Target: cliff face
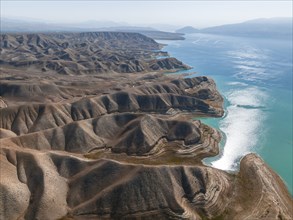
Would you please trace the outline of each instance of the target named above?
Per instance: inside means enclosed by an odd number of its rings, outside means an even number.
[[[89,32],[87,33],[60,33],[56,34],[52,33],[44,34],[5,34],[1,35],[1,54],[0,65],[21,68],[25,69],[32,68],[40,72],[46,72],[51,71],[67,75],[105,73],[109,72],[128,73],[152,71],[166,71],[184,69],[190,68],[181,62],[174,58],[164,58],[160,60],[155,59],[156,55],[160,55],[160,45],[152,39],[141,34],[135,33],[107,32]]]
[[[281,179],[256,154],[249,154],[242,159],[239,172],[232,174],[204,165],[201,159],[219,154],[220,132],[202,123],[199,117],[221,117],[223,113],[223,99],[217,90],[214,81],[207,77],[183,78],[177,75],[165,75],[157,73],[112,73],[72,76],[46,72],[40,74],[37,70],[7,67],[1,68],[0,101],[0,219],[216,219],[292,219],[292,199]],[[129,34],[105,33],[84,34],[54,34],[54,38],[30,39],[41,48],[54,45],[59,49],[63,45],[57,43],[59,39],[78,44],[86,39],[94,42],[98,37],[104,45],[116,46],[125,50],[133,45],[128,45],[129,39],[123,40]],[[131,35],[133,41],[143,41],[140,45],[157,45],[152,41],[139,35]],[[167,60],[155,60],[148,64],[174,69]],[[18,43],[10,39],[3,50],[14,46]],[[18,41],[28,42],[27,38],[18,37]],[[113,38],[117,42],[108,42]]]

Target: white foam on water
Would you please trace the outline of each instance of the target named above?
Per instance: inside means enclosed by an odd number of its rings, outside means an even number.
[[[192,42],[192,43],[196,45],[202,40],[200,38]]]
[[[225,83],[228,85],[235,86],[247,86],[248,84],[241,82],[236,81],[234,82],[229,82]]]
[[[212,162],[212,166],[220,169],[227,170],[235,170],[239,162],[240,158],[253,150],[257,146],[259,137],[262,131],[261,127],[263,123],[264,117],[264,112],[260,109],[256,107],[263,106],[267,96],[266,96],[265,92],[253,87],[237,90],[233,90],[227,95],[227,99],[231,104],[227,109],[227,113],[225,118],[220,122],[220,129],[225,133],[226,137],[226,141],[223,152],[222,156],[216,161]],[[252,106],[257,108],[246,108],[241,106]]]
[[[233,51],[229,51],[228,54],[231,58],[235,58],[239,60],[250,60],[250,59],[255,61],[261,59],[267,59],[268,57],[266,54],[265,55],[266,51],[260,50],[253,47],[249,47],[245,46],[241,49],[243,50]]]
[[[265,68],[258,67],[247,65],[237,65],[235,66],[238,70],[239,69],[243,71],[247,71],[253,74],[253,73],[256,74],[260,73],[261,71],[261,73],[265,71]]]
[[[266,104],[268,100],[268,97],[266,92],[260,88],[255,86],[242,85],[238,83],[232,82],[231,86],[232,90],[225,94],[229,104],[230,104],[227,108],[226,116],[220,123],[220,129],[226,134],[226,142],[222,154],[218,160],[212,162],[212,166],[225,170],[233,170],[237,169],[239,162],[242,157],[256,148],[264,129],[262,128],[266,113],[262,109]],[[234,75],[234,77],[248,81],[255,81],[260,82],[271,77],[268,73],[265,65],[264,64],[268,58],[265,51],[256,49],[256,48],[244,46],[241,51],[229,51],[228,54],[232,59],[235,66],[234,66],[237,71]]]
[[[235,77],[239,79],[243,79],[252,82],[257,82],[262,84],[267,80],[271,80],[275,78],[278,74],[273,72],[272,69],[267,65],[269,57],[267,54],[268,52],[269,51],[257,49],[253,47],[247,46],[243,46],[243,48],[239,51],[228,51],[228,56],[230,56],[232,61],[235,65],[234,66],[237,71],[234,75]]]
[[[272,71],[268,72],[266,68],[250,66],[242,65],[235,65],[235,68],[239,70],[238,71],[234,76],[239,79],[244,79],[248,81],[254,81],[263,82],[264,80],[268,80],[273,78],[275,77],[273,73],[272,75]]]
[[[266,92],[256,87],[247,87],[249,88],[233,90],[231,91],[226,95],[228,100],[231,104],[232,105],[237,106],[237,105],[258,107],[262,107],[268,98]]]
[[[202,46],[202,44],[210,42],[210,39],[200,38],[202,37],[199,38],[191,43],[193,43],[193,44],[197,45],[201,44]]]
[[[264,67],[264,66],[263,62],[254,60],[249,59],[251,60],[242,60],[236,59],[238,60],[234,61],[235,64],[240,65],[255,67]]]

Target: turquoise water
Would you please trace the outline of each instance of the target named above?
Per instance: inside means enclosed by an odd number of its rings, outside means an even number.
[[[207,159],[206,162],[215,167],[225,170],[236,170],[239,164],[239,160],[246,154],[250,152],[256,152],[281,176],[286,183],[291,193],[293,192],[292,173],[292,95],[292,42],[288,41],[272,39],[248,38],[198,34],[186,35],[186,40],[182,41],[159,41],[168,45],[163,48],[171,54],[170,55],[175,57],[194,68],[188,72],[196,72],[196,75],[204,75],[211,76],[216,82],[218,88],[225,99],[225,107],[226,113],[224,117],[219,119],[203,119],[204,122],[219,129],[223,134],[223,139],[221,143],[221,151],[220,155],[214,158]]]

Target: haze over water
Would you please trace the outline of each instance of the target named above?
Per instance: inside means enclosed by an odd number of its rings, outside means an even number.
[[[219,156],[205,161],[216,167],[225,170],[236,170],[242,157],[249,152],[256,152],[284,179],[291,193],[293,192],[292,187],[292,65],[292,41],[288,40],[234,37],[200,34],[191,34],[186,36],[186,41],[163,41],[169,45],[164,48],[173,56],[194,67],[190,72],[195,71],[200,75],[206,75],[214,78],[219,89],[225,100],[225,107],[226,113],[224,117],[220,119],[203,119],[204,122],[220,129],[223,133],[222,150]]]
[[[146,0],[134,1],[129,1],[125,0],[121,1],[114,0],[108,1],[66,0],[50,1],[52,0],[32,1],[23,0],[19,1],[3,0],[1,3],[0,12],[1,18],[19,18],[33,21],[55,23],[80,23],[86,25],[82,22],[105,21],[113,21],[126,25],[155,27],[158,25],[161,31],[163,26],[165,28],[163,24],[167,24],[179,28],[186,25],[191,25],[197,28],[201,28],[226,24],[237,23],[253,19],[275,17],[292,17],[292,1],[270,1],[264,0],[242,1],[210,1],[206,1],[164,0],[150,1]]]

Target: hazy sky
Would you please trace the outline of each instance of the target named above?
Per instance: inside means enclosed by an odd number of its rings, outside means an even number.
[[[41,1],[27,1],[1,0],[1,16],[6,17],[14,17],[35,18],[55,22],[76,22],[90,20],[104,20],[119,22],[126,22],[133,25],[152,24],[156,23],[180,25],[181,26],[188,25],[192,25],[196,27],[202,27],[230,23],[234,23],[251,19],[263,17],[292,17],[292,0],[286,1],[255,1],[251,0],[241,1],[185,1],[181,0],[173,1],[98,1]]]

